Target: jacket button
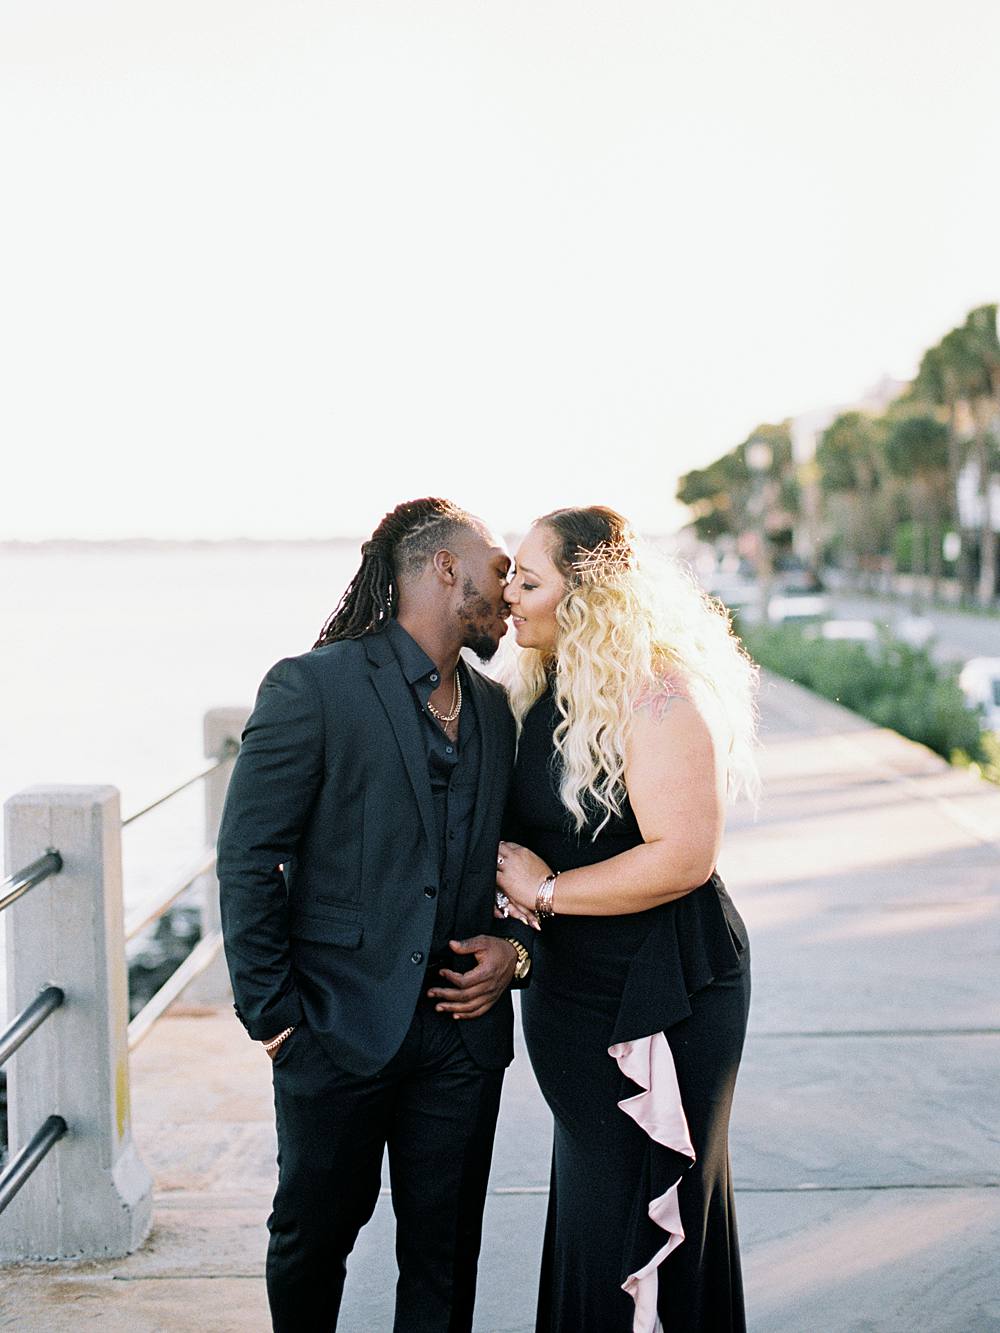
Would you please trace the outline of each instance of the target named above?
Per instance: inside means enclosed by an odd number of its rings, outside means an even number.
[[[420,951],[414,951],[411,955],[411,962],[418,964],[422,962],[424,957],[423,953]]]
[[[437,893],[437,889],[433,886],[428,886],[424,888],[424,893],[427,898],[432,899],[436,897]]]

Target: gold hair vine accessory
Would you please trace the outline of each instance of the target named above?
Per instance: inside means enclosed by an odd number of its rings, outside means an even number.
[[[625,540],[604,540],[590,551],[582,553],[580,558],[571,564],[571,569],[580,577],[581,581],[593,584],[604,584],[622,576],[632,568],[634,556],[631,545]]]

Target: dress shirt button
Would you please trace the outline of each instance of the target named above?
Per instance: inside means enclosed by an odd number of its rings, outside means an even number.
[[[437,889],[433,886],[428,886],[424,888],[424,893],[427,898],[432,899],[436,897],[437,893]]]
[[[422,962],[424,957],[423,953],[420,951],[414,951],[411,955],[411,962],[418,964]]]

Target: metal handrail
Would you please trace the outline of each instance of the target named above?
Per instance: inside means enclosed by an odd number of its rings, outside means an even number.
[[[0,1177],[0,1214],[3,1211],[51,1149],[69,1131],[66,1121],[60,1115],[50,1115],[43,1123],[29,1142],[11,1161]]]
[[[0,911],[2,911],[29,890],[49,877],[59,873],[63,867],[63,861],[59,852],[50,848],[44,855],[23,869],[8,876],[0,882],[0,892],[8,890],[0,900]]]
[[[123,828],[128,826],[143,816],[193,785],[197,782],[211,775],[228,762],[238,753],[239,746],[234,740],[230,739],[225,742],[222,756],[214,763],[207,768],[131,815],[122,821]]]
[[[154,908],[144,908],[126,919],[124,932],[126,941],[130,941],[143,930],[157,920],[203,875],[209,872],[214,866],[216,858],[215,848],[206,848],[184,873],[179,881],[175,882],[163,899]]]
[[[185,960],[180,964],[129,1023],[127,1031],[128,1048],[130,1053],[148,1033],[157,1020],[190,982],[204,971],[215,958],[223,944],[222,931],[213,931],[199,942]]]
[[[11,1022],[0,1035],[0,1067],[4,1064],[7,1060],[63,1001],[65,997],[62,989],[50,984],[42,990]]]
[[[113,1117],[106,1115],[106,1101],[119,1102],[128,1089],[127,1059],[122,1066],[120,1041],[124,1035],[131,1052],[189,983],[211,966],[224,945],[216,914],[209,906],[207,914],[213,927],[129,1023],[125,1035],[116,1023],[104,1033],[105,1007],[110,1004],[113,1018],[120,1020],[118,1008],[123,1002],[120,971],[123,958],[113,959],[114,968],[104,995],[97,985],[97,1005],[88,1005],[98,1019],[97,1044],[111,1045],[112,1060],[99,1062],[104,1079],[91,1080],[88,1047],[73,1043],[67,1047],[75,1078],[88,1085],[80,1090],[85,1120],[71,1125],[56,1111],[48,1115],[0,1172],[0,1215],[64,1136],[80,1133],[84,1144],[93,1139],[100,1152],[89,1155],[88,1168],[113,1166],[117,1151]],[[94,834],[108,843],[115,864],[95,866],[79,887],[88,904],[83,930],[93,918],[121,922],[121,900],[109,901],[109,895],[118,896],[121,864],[117,833],[196,784],[210,778],[205,816],[208,840],[214,837],[219,805],[239,743],[233,738],[222,740],[215,722],[205,715],[213,757],[205,768],[121,821],[109,825],[110,810],[118,811],[117,796],[110,807],[103,792],[86,791],[100,822]],[[49,981],[0,1032],[0,1070],[59,1007],[71,1003],[79,987],[86,1002],[90,993],[89,977],[95,972],[102,977],[106,950],[115,942],[104,938],[106,931],[81,942],[81,954],[95,963],[71,967],[63,979],[66,989]],[[154,908],[143,907],[130,916],[125,934],[129,940],[157,920],[202,878],[214,876],[215,848],[204,847]],[[37,860],[0,881],[0,912],[42,881],[64,870],[63,855],[51,846]],[[131,1232],[146,1226],[143,1209],[149,1210],[149,1190],[131,1205],[119,1189],[118,1203],[128,1206]],[[33,921],[33,912],[24,917],[24,928],[40,939],[58,928],[58,922]],[[25,1201],[31,1209],[37,1208],[46,1228],[51,1199],[32,1199],[30,1190]],[[23,1067],[20,1053],[15,1063],[22,1075],[21,1086],[43,1072],[34,1066]],[[60,1079],[44,1100],[58,1108]],[[60,806],[58,789],[44,793],[54,809]],[[81,835],[82,855],[89,871],[90,848]],[[65,850],[72,868],[78,858],[74,844]],[[60,1040],[73,1041],[58,1023]],[[46,1051],[39,1053],[39,1064],[49,1064]],[[47,1169],[58,1170],[59,1162],[56,1156]],[[96,1100],[99,1115],[92,1117],[91,1107]],[[229,728],[228,714],[239,710],[222,710]],[[50,965],[42,964],[44,979]],[[116,1207],[107,1216],[119,1217]],[[57,949],[52,958],[64,956]]]

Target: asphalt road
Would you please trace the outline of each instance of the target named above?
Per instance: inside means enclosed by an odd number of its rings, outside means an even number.
[[[934,639],[929,646],[937,661],[963,663],[974,656],[1000,656],[1000,616],[984,615],[957,610],[930,608],[919,613],[934,626]],[[907,600],[832,593],[830,599],[834,614],[839,619],[867,619],[892,631],[901,618],[910,613]]]

